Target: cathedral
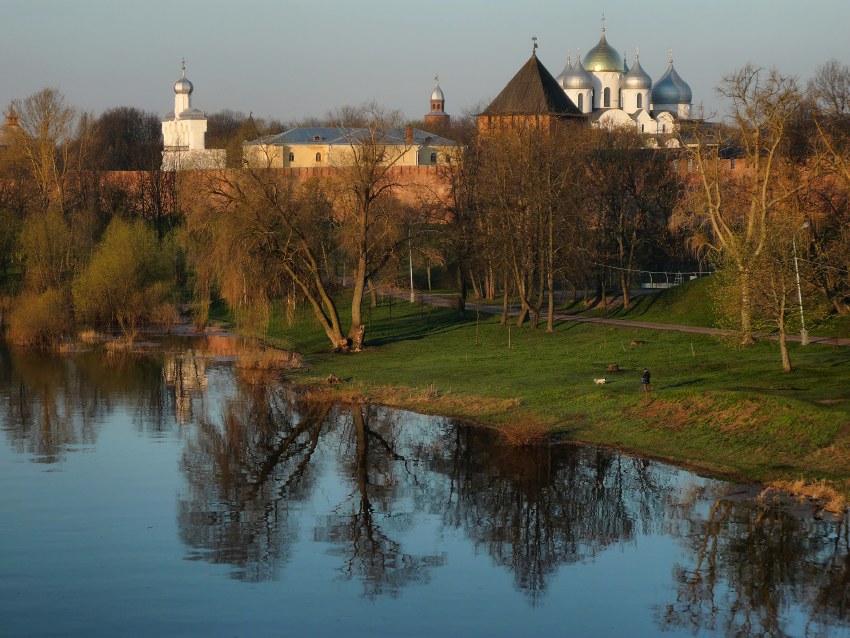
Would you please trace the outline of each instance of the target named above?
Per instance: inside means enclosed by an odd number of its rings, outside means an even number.
[[[589,117],[594,126],[624,127],[632,126],[642,133],[660,135],[675,132],[677,120],[691,118],[692,92],[690,87],[675,70],[671,51],[668,69],[655,83],[642,66],[637,52],[632,66],[607,42],[604,18],[600,41],[582,58],[578,55],[574,66],[568,57],[566,66],[555,80],[579,111]]]
[[[647,146],[678,147],[678,141],[674,136],[678,122],[691,118],[692,91],[673,66],[672,53],[665,73],[655,83],[643,68],[638,53],[631,67],[607,41],[603,17],[603,25],[600,40],[584,57],[577,56],[574,66],[569,58],[563,71],[555,78],[538,59],[536,37],[532,56],[477,119],[480,133],[533,120],[537,125],[552,126],[557,122],[585,120],[595,127],[617,127],[630,128],[648,136]]]

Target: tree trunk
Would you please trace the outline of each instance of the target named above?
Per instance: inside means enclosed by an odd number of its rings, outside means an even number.
[[[427,283],[427,287],[428,291],[432,291],[431,272],[431,267],[430,260],[428,260],[426,265]]]
[[[376,287],[375,287],[371,277],[368,280],[368,284],[370,296],[370,308],[376,308],[378,304],[377,293]]]
[[[787,346],[787,340],[784,320],[780,321],[779,336],[779,344],[782,362],[782,365],[784,372],[792,372],[792,367]]]
[[[740,311],[741,321],[741,345],[751,345],[754,341],[752,331],[751,306],[750,289],[750,274],[748,270],[742,268],[738,270],[740,274],[741,298],[741,307]]]
[[[630,296],[629,283],[628,278],[625,272],[622,272],[620,278],[621,287],[623,296],[623,308],[629,308],[631,299]]]
[[[517,328],[521,328],[528,317],[530,308],[527,304],[523,303],[517,317],[516,324]]]
[[[464,275],[463,262],[459,261],[455,270],[457,294],[457,305],[458,317],[462,319],[465,317],[465,311],[467,295],[466,279]]]
[[[366,256],[364,250],[359,257],[357,269],[355,277],[351,309],[351,323],[348,336],[351,341],[351,347],[356,353],[361,350],[365,335],[365,327],[362,322],[362,301],[365,288],[366,270]]]
[[[509,289],[507,273],[506,271],[504,278],[503,285],[503,308],[502,315],[500,321],[500,325],[505,325],[508,323],[509,311]]]
[[[469,275],[472,283],[473,291],[474,296],[478,299],[482,299],[482,292],[479,287],[477,278],[475,276],[474,272],[470,271]]]

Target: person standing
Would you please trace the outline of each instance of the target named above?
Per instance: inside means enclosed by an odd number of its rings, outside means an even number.
[[[648,396],[650,389],[650,380],[651,376],[650,372],[648,368],[644,368],[641,379],[641,385],[642,385],[645,397],[645,402],[648,401]]]

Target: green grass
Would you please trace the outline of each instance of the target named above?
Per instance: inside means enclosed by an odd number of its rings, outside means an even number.
[[[563,309],[571,314],[657,323],[678,324],[690,326],[717,327],[721,321],[715,311],[712,299],[712,286],[714,282],[711,277],[703,277],[672,288],[633,297],[629,308],[624,308],[618,297],[608,310],[597,306],[587,307],[581,302],[567,304]],[[850,316],[844,317],[829,315],[826,319],[808,326],[813,335],[828,337],[850,337]]]
[[[389,299],[379,308],[365,311],[368,349],[358,354],[330,354],[328,343],[313,317],[303,310],[291,327],[275,316],[267,338],[277,345],[303,353],[311,366],[295,379],[317,385],[331,373],[345,381],[332,391],[354,393],[366,399],[449,416],[471,419],[500,428],[522,442],[544,432],[580,441],[598,443],[755,480],[827,478],[847,494],[850,487],[850,348],[790,345],[795,371],[787,375],[781,371],[777,344],[765,341],[746,349],[734,348],[712,337],[569,322],[558,324],[553,335],[542,330],[511,328],[508,350],[508,329],[490,316],[458,320],[452,310],[419,306]],[[639,375],[645,366],[652,370],[654,391],[648,405],[640,392]],[[666,296],[668,308],[683,303],[674,296]],[[617,362],[622,372],[606,373],[606,366]],[[665,306],[646,308],[657,319]],[[605,376],[609,383],[599,386],[592,379]],[[632,340],[641,340],[647,343],[632,348]]]
[[[629,308],[624,308],[619,302],[608,310],[596,307],[585,309],[581,302],[569,305],[565,310],[575,314],[661,323],[669,323],[693,326],[713,326],[718,322],[712,306],[711,299],[711,289],[712,281],[710,277],[704,277],[672,288],[633,297]]]

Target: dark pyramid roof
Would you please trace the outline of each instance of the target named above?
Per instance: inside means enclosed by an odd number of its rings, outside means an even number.
[[[481,115],[519,114],[524,115],[548,114],[555,115],[583,115],[580,111],[566,95],[555,79],[534,54],[529,59]]]

